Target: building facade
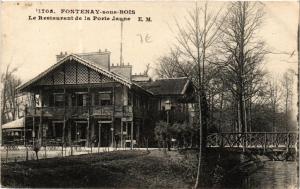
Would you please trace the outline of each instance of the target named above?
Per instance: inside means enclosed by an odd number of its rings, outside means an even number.
[[[72,54],[63,54],[57,55],[57,63],[27,82],[17,88],[19,93],[29,93],[32,99],[26,109],[24,118],[24,130],[26,142],[30,143],[35,140],[39,140],[43,144],[58,144],[88,146],[97,146],[101,147],[110,146],[116,146],[121,147],[128,146],[133,147],[134,145],[142,146],[145,140],[153,139],[153,132],[156,120],[165,119],[164,112],[164,102],[171,102],[173,112],[180,112],[182,117],[180,121],[191,121],[188,117],[188,105],[190,102],[186,101],[187,97],[192,95],[193,91],[191,83],[185,78],[170,79],[153,81],[146,75],[132,75],[132,65],[114,65],[110,63],[110,52],[107,51],[103,52],[99,51],[94,53]],[[174,120],[180,116],[174,114],[174,119],[169,116],[167,117]]]

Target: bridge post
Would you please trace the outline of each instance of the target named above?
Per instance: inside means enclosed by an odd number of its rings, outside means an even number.
[[[252,145],[252,135],[253,134],[249,133],[249,147],[253,146]]]
[[[248,138],[248,132],[246,132],[245,135],[245,148],[249,147],[248,146],[248,140],[249,136]]]
[[[242,140],[243,152],[247,151],[246,150],[246,133],[242,133]]]
[[[223,140],[224,136],[223,138],[223,133],[220,134],[221,142],[221,146],[223,149],[224,146],[224,141]]]

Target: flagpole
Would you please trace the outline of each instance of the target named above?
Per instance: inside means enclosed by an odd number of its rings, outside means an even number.
[[[120,49],[120,66],[122,66],[124,62],[123,61],[123,21],[121,21],[121,34]]]

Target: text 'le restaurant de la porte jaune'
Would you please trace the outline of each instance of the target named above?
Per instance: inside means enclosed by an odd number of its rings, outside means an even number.
[[[90,9],[59,9],[58,11],[53,9],[36,9],[35,12],[39,15],[30,15],[28,16],[28,20],[81,20],[102,21],[128,21],[132,19],[130,16],[134,16],[137,12],[134,10],[112,10]],[[143,16],[145,17],[138,16],[136,19],[141,22],[145,21],[148,22],[152,22],[151,17],[149,17]]]

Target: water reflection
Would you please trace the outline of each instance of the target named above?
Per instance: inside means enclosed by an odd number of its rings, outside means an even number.
[[[297,162],[293,162],[273,161],[267,161],[262,169],[260,169],[251,175],[244,179],[242,184],[242,188],[258,188],[267,189],[271,188],[278,189],[291,189],[298,188]]]

